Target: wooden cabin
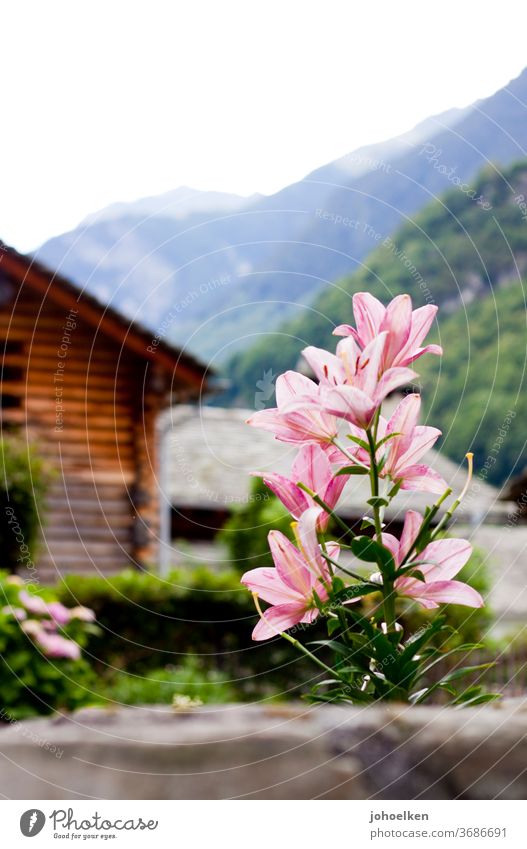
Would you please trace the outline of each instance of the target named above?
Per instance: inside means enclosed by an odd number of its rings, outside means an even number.
[[[144,328],[127,319],[35,261],[0,243],[0,333],[3,364],[0,400],[2,431],[15,429],[25,435],[54,468],[54,479],[45,505],[41,505],[41,541],[35,565],[39,580],[49,580],[71,571],[110,573],[134,564],[143,567],[156,564],[159,541],[159,510],[156,423],[160,411],[171,404],[196,400],[206,387],[206,367],[190,356],[165,343]]]

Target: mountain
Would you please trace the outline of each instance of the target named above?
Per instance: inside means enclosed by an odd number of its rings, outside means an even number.
[[[266,373],[268,385],[273,375],[297,365],[301,350],[307,343],[333,350],[336,340],[331,331],[336,324],[352,322],[351,299],[354,292],[368,291],[386,302],[397,294],[409,291],[416,306],[432,302],[440,307],[434,336],[444,349],[444,357],[419,360],[418,371],[429,421],[443,430],[442,450],[459,463],[469,449],[475,452],[482,479],[501,484],[513,470],[521,470],[526,463],[524,422],[527,418],[527,397],[525,379],[527,371],[527,306],[525,282],[527,278],[527,159],[500,171],[487,165],[471,186],[452,188],[381,242],[358,271],[321,293],[312,305],[248,351],[233,358],[227,367],[236,399],[254,407],[256,382]],[[267,394],[269,406],[274,403],[271,390]]]
[[[227,362],[235,350],[248,349],[256,337],[275,329],[283,320],[307,308],[319,291],[357,268],[373,246],[455,181],[471,180],[484,162],[510,164],[527,148],[527,128],[522,109],[527,96],[527,71],[505,88],[465,110],[453,110],[430,119],[401,137],[360,149],[329,164],[270,197],[255,197],[238,205],[230,199],[223,208],[181,203],[182,218],[173,215],[179,204],[162,197],[110,209],[89,219],[75,230],[47,241],[37,252],[37,258],[68,275],[110,304],[141,320],[161,334],[218,364]]]
[[[114,203],[103,209],[86,217],[80,224],[80,229],[105,220],[113,220],[132,216],[145,218],[151,216],[181,219],[193,213],[216,213],[236,211],[257,201],[262,196],[258,195],[247,197],[220,192],[203,192],[186,186],[182,186],[175,190],[129,202],[120,202]]]

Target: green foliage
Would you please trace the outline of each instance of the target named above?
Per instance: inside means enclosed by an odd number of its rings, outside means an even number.
[[[277,529],[292,539],[291,525],[291,517],[281,503],[267,488],[261,479],[253,478],[248,504],[234,508],[229,519],[218,536],[218,540],[225,545],[231,563],[242,572],[255,568],[272,564],[267,538],[270,530]]]
[[[16,614],[24,609],[19,597],[23,585],[18,578],[0,573],[0,682],[1,702],[0,721],[11,721],[54,711],[72,710],[90,702],[95,679],[86,660],[82,658],[77,660],[48,657],[31,636],[22,629],[27,619],[19,619]],[[60,635],[73,641],[83,647],[96,630],[93,625],[77,620],[73,620],[59,629]],[[56,600],[50,591],[39,592],[39,597],[49,602]]]
[[[523,423],[527,419],[526,366],[527,328],[526,293],[523,282],[515,282],[482,299],[477,299],[466,308],[466,314],[458,312],[440,322],[440,338],[445,352],[440,362],[423,359],[422,384],[432,390],[427,392],[426,411],[429,419],[443,431],[442,450],[458,461],[468,449],[475,453],[475,478],[498,485],[512,473],[519,473],[525,464],[525,437]]]
[[[481,467],[494,446],[507,410],[516,411],[516,417],[485,478],[499,484],[513,468],[521,469],[526,460],[522,424],[527,414],[527,394],[525,390],[525,353],[527,340],[526,297],[522,276],[527,266],[525,250],[527,223],[515,197],[526,192],[527,164],[522,161],[502,171],[484,168],[473,186],[476,196],[482,195],[493,207],[485,209],[456,187],[405,223],[392,238],[382,241],[357,272],[321,293],[312,308],[280,327],[280,344],[270,345],[266,336],[247,351],[235,355],[227,369],[239,400],[252,405],[255,384],[265,370],[271,369],[276,374],[295,367],[301,350],[307,343],[331,349],[335,341],[330,332],[335,324],[352,322],[352,294],[366,290],[385,301],[404,292],[410,292],[416,306],[431,302],[443,308],[439,315],[439,339],[446,353],[441,362],[431,357],[420,362],[421,384],[427,388],[429,419],[444,430],[442,450],[458,462],[467,450],[474,450]]]
[[[309,687],[314,675],[310,664],[281,638],[263,643],[253,643],[250,634],[258,618],[250,593],[240,585],[239,569],[218,573],[201,566],[192,570],[176,570],[166,577],[129,569],[111,577],[67,575],[56,590],[64,604],[83,604],[95,610],[101,634],[90,636],[88,651],[100,680],[103,694],[107,685],[111,687],[115,671],[122,670],[131,675],[156,676],[156,670],[179,666],[191,656],[207,676],[217,672],[230,681],[231,690],[238,700],[261,698],[282,693],[290,697]],[[316,624],[309,631],[315,636],[324,633]]]
[[[43,515],[43,503],[50,479],[50,470],[46,463],[40,458],[36,449],[19,436],[5,433],[0,439],[0,547],[3,559],[3,567],[11,571],[20,571],[23,566],[31,568],[37,538]]]
[[[143,704],[171,704],[176,696],[187,696],[193,700],[198,700],[204,704],[209,703],[219,704],[237,701],[238,693],[221,671],[208,667],[196,657],[186,656],[175,666],[169,666],[154,670],[142,676],[119,670],[99,691],[99,697],[104,701],[110,701],[120,704],[136,705]]]

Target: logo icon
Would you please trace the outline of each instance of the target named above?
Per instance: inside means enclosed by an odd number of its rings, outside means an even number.
[[[264,371],[263,378],[256,382],[256,389],[259,390],[255,393],[254,400],[255,404],[254,405],[256,410],[263,410],[265,407],[265,403],[271,399],[275,391],[275,381],[276,375],[274,375],[272,369]]]
[[[27,837],[33,837],[40,833],[46,822],[46,816],[40,809],[29,809],[23,813],[20,819],[20,829],[23,835]]]

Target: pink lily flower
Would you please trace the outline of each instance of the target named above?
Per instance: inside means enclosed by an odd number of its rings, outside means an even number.
[[[369,427],[378,408],[387,395],[417,376],[415,372],[405,367],[391,367],[384,370],[383,363],[386,357],[386,349],[390,342],[390,334],[385,330],[376,336],[362,351],[351,335],[338,343],[335,355],[322,349],[308,346],[302,353],[320,382],[320,392],[308,400],[312,406],[320,405],[330,414],[363,428]],[[304,399],[297,399],[297,408],[302,405]]]
[[[347,480],[346,476],[334,476],[327,454],[319,445],[309,444],[301,448],[292,466],[291,479],[277,473],[255,473],[281,501],[294,518],[298,520],[307,509],[317,506],[313,498],[298,486],[296,482],[301,482],[312,490],[332,509],[336,506]],[[324,531],[327,527],[330,515],[321,508],[317,526],[319,531]]]
[[[421,581],[416,578],[403,576],[396,579],[394,586],[397,593],[413,599],[427,609],[436,608],[441,603],[454,603],[470,607],[482,607],[484,603],[480,594],[467,584],[452,579],[467,562],[472,552],[472,546],[464,539],[441,539],[430,543],[422,552],[412,558],[420,563],[414,567],[423,574],[425,581]],[[406,516],[400,541],[391,534],[383,534],[382,539],[384,546],[390,550],[398,567],[413,545],[423,521],[423,517],[417,511],[408,511]]]
[[[255,412],[245,423],[273,432],[276,439],[287,442],[303,444],[312,443],[330,444],[332,439],[337,435],[337,423],[334,417],[323,410],[318,402],[319,388],[316,383],[300,373],[288,371],[278,377],[276,383],[276,395],[277,407]],[[304,403],[299,403],[300,398],[304,399]]]
[[[391,434],[400,434],[387,441],[378,451],[378,462],[386,453],[386,461],[380,472],[380,478],[390,478],[394,484],[400,482],[401,489],[406,490],[436,493],[442,493],[448,487],[443,478],[429,466],[418,462],[435,443],[442,432],[434,427],[417,425],[422,400],[418,394],[413,393],[406,396],[399,404],[388,422],[380,416],[377,437],[378,441]],[[368,452],[361,448],[351,449],[358,460],[369,467],[370,459]],[[361,438],[365,435],[356,427],[352,433]]]
[[[437,306],[427,305],[412,311],[412,302],[410,296],[406,294],[395,297],[387,307],[368,292],[354,294],[353,301],[353,310],[357,328],[346,325],[340,325],[334,329],[333,333],[338,336],[353,337],[362,349],[366,348],[381,332],[388,331],[389,339],[383,358],[383,370],[395,366],[406,366],[426,353],[442,355],[442,348],[434,343],[424,347],[420,347],[429,330],[437,312]]]
[[[297,527],[297,536],[299,543],[298,548],[280,532],[273,530],[268,535],[270,549],[275,567],[265,567],[253,569],[242,576],[241,581],[253,593],[271,605],[264,613],[253,631],[252,638],[258,641],[275,636],[299,623],[312,623],[319,614],[313,595],[314,591],[323,602],[329,597],[324,583],[330,580],[328,565],[322,556],[316,533],[316,529],[321,509],[317,507],[308,509],[302,516]],[[326,547],[331,558],[336,559],[338,552],[338,544],[329,542]]]

